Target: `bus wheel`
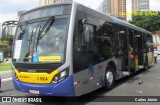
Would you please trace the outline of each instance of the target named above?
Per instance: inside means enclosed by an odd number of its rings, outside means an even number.
[[[111,67],[113,66],[108,65],[105,73],[105,88],[104,86],[105,90],[109,90],[113,88],[114,87],[115,79],[115,72],[113,68]]]

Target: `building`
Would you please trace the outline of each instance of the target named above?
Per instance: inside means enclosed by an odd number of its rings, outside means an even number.
[[[149,0],[132,0],[132,12],[141,11],[149,11],[150,9],[149,4]]]
[[[106,14],[109,14],[122,20],[126,21],[126,14],[125,16],[126,12],[126,0],[103,0],[102,4],[99,6],[98,10]]]
[[[74,0],[39,0],[39,4],[40,6],[43,5],[56,3],[63,2],[72,2]]]
[[[8,31],[7,35],[11,35],[14,36],[15,35],[16,27],[17,26],[11,25],[8,26]]]
[[[111,0],[111,15],[112,15],[122,20],[125,20],[126,22],[126,0]]]
[[[103,0],[101,4],[99,5],[98,10],[106,14],[110,14],[111,12],[111,0]]]
[[[7,21],[3,22],[2,27],[3,32],[1,32],[5,35],[10,35],[14,36],[15,34],[16,27],[18,23],[18,21],[14,20],[12,21]]]
[[[8,35],[14,36],[15,35],[16,27],[15,25],[8,25],[3,27],[5,30],[5,34]]]

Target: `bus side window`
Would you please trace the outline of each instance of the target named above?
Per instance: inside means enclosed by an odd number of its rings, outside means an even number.
[[[99,47],[101,52],[99,52],[103,55],[112,56],[114,54],[115,48],[115,28],[113,24],[109,23],[104,23],[100,28],[98,31],[98,35],[100,35],[102,40],[101,39],[100,46],[101,47]]]
[[[88,24],[82,24],[82,28],[79,30],[81,30],[80,33],[78,40],[80,48],[84,50],[89,51],[93,50],[93,49],[95,45],[95,26]]]

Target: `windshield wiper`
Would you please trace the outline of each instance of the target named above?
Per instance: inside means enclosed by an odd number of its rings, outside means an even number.
[[[32,29],[32,31],[31,35],[29,39],[29,50],[28,50],[30,53],[30,46],[32,42],[33,34],[33,30],[35,29]]]
[[[41,27],[40,25],[39,32],[37,38],[37,40],[39,40],[43,38],[48,30],[49,30],[55,19],[55,18],[56,17],[53,16],[49,17],[45,24],[44,24],[42,28]]]
[[[54,22],[55,18],[56,17],[53,16],[49,17],[45,24],[44,24],[42,28],[40,27],[42,26],[40,26],[37,38],[36,49],[37,52],[37,47],[39,43],[39,40],[43,38],[44,37],[46,33],[50,28]]]
[[[31,52],[30,51],[30,46],[32,42],[33,34],[33,30],[35,29],[32,29],[32,32],[28,41],[29,41],[29,45],[27,55],[26,53],[25,58],[30,56]]]
[[[28,41],[29,41],[29,46],[31,42],[32,42],[33,32],[33,30],[35,29],[32,29],[32,32],[30,37]]]

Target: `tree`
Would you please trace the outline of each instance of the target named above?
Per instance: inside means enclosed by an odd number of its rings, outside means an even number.
[[[5,41],[0,40],[0,45],[3,46],[8,46],[8,44],[9,46],[8,41],[4,40]]]
[[[129,23],[130,23],[137,26],[147,30],[151,32],[158,32],[160,35],[160,12],[150,11],[152,12],[139,12],[141,11],[137,12],[139,14],[135,15],[133,13],[132,21],[129,21]]]
[[[13,42],[13,38],[15,38],[11,35],[6,35],[4,38],[4,40],[8,42],[9,46],[12,46]]]
[[[13,40],[13,36],[9,35],[6,35],[4,38],[4,40],[0,40],[0,51],[6,52],[5,53],[5,57],[8,57],[8,54],[11,55],[12,49]]]

